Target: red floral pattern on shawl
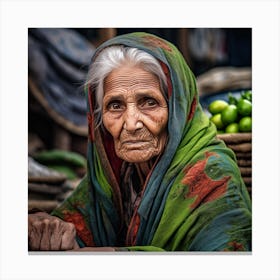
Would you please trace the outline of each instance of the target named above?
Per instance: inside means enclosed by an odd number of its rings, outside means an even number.
[[[214,200],[223,195],[226,191],[227,187],[227,183],[231,176],[225,176],[219,180],[214,180],[209,177],[205,172],[205,168],[208,160],[210,156],[215,156],[215,153],[206,152],[205,154],[205,158],[199,161],[193,165],[187,167],[185,171],[185,175],[182,181],[182,183],[189,186],[189,190],[185,197],[186,198],[195,198],[195,200],[191,206],[191,208],[196,208],[200,203],[207,202]]]
[[[85,244],[86,246],[90,246],[91,247],[95,246],[93,241],[93,237],[86,224],[83,216],[78,212],[72,213],[66,211],[63,213],[64,217],[63,217],[66,222],[69,222],[74,224],[78,235],[82,240]]]

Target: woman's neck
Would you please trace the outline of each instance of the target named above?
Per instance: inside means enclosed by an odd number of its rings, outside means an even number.
[[[138,163],[135,163],[135,165],[141,184],[141,189],[144,185],[147,177],[148,176],[152,169],[154,164],[154,160],[150,160],[150,161]]]

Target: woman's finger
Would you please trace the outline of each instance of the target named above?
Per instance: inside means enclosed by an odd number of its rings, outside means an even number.
[[[75,226],[73,224],[69,223],[68,223],[63,226],[65,226],[65,230],[62,236],[61,243],[61,250],[70,250],[74,248],[75,243],[75,239],[76,233]]]
[[[39,250],[40,248],[41,241],[42,237],[42,232],[43,230],[41,221],[37,220],[34,220],[29,223],[29,245],[31,250]]]
[[[48,219],[44,219],[42,222],[42,236],[40,244],[40,250],[49,250],[51,249],[50,242],[51,237],[50,224],[50,220]]]
[[[54,219],[50,225],[51,232],[50,245],[50,249],[53,250],[60,250],[61,246],[61,241],[63,232],[63,228],[62,224],[58,219]]]

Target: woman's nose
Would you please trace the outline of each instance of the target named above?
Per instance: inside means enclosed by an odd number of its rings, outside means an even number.
[[[143,124],[140,118],[140,115],[138,110],[133,106],[129,106],[126,111],[126,113],[124,116],[124,122],[123,127],[125,130],[133,132],[143,127]]]

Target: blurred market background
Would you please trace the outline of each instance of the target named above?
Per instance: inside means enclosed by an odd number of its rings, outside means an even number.
[[[36,208],[49,212],[54,208],[73,191],[86,172],[87,132],[86,104],[83,87],[91,57],[95,49],[103,42],[117,35],[138,31],[145,31],[159,36],[175,44],[182,53],[197,78],[198,89],[201,103],[206,113],[209,105],[213,100],[218,99],[226,100],[230,92],[234,96],[240,96],[241,92],[252,89],[252,30],[247,28],[86,28],[29,28],[28,33],[28,205],[29,209]],[[247,133],[238,138],[231,135],[220,136],[235,151],[240,169],[246,185],[251,194],[251,166],[251,134]]]

